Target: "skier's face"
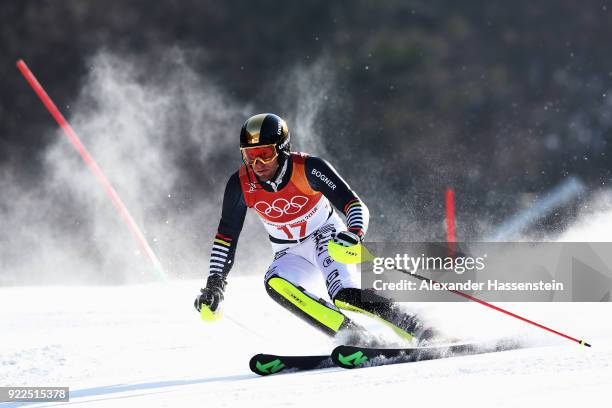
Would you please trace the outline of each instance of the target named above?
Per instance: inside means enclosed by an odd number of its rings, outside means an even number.
[[[278,154],[275,145],[269,143],[269,145],[241,148],[241,152],[243,156],[243,160],[248,164],[252,166],[254,172],[261,180],[266,181],[270,179],[275,173],[279,166],[277,158]]]
[[[265,164],[258,160],[253,163],[252,166],[254,172],[262,181],[266,181],[270,180],[277,170],[279,166],[278,159],[274,159],[269,163]]]

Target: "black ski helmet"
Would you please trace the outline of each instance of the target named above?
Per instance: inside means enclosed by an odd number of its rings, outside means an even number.
[[[286,123],[283,119],[276,115],[271,113],[265,113],[252,116],[246,121],[242,127],[240,135],[240,147],[245,148],[274,144],[279,155],[283,152],[289,154],[290,148],[290,134]]]

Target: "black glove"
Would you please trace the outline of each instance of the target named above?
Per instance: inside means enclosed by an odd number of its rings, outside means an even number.
[[[199,313],[203,305],[207,306],[213,312],[215,312],[224,298],[224,292],[226,284],[225,277],[219,274],[211,274],[208,278],[206,287],[200,290],[201,293],[197,297],[194,302],[194,306]]]
[[[341,231],[332,236],[333,242],[342,246],[349,247],[361,243],[360,237],[356,234],[352,232],[348,231]]]

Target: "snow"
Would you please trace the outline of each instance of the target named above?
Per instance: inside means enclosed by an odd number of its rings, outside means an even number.
[[[530,347],[513,351],[352,370],[334,369],[259,377],[249,371],[248,362],[252,355],[260,352],[294,354],[330,352],[334,342],[291,315],[267,297],[261,278],[234,277],[227,288],[224,317],[216,323],[202,322],[191,304],[202,282],[198,281],[175,281],[140,285],[97,287],[0,287],[0,386],[70,386],[71,402],[60,404],[93,407],[148,406],[258,407],[331,405],[336,406],[361,406],[384,403],[405,405],[498,407],[573,406],[594,402],[605,405],[609,402],[612,382],[612,328],[609,323],[612,310],[610,303],[508,303],[499,305],[531,319],[592,343],[593,348],[587,348],[473,303],[425,303],[409,306],[426,315],[447,332],[461,338],[491,338],[513,336],[522,340]],[[59,403],[20,403],[0,406],[55,406]]]

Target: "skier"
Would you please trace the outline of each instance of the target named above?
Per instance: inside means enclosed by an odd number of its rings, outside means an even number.
[[[255,210],[267,231],[274,253],[274,258],[265,275],[265,288],[270,297],[284,307],[314,326],[333,336],[345,329],[357,328],[341,310],[351,310],[381,319],[399,334],[408,339],[423,333],[421,322],[415,317],[402,312],[393,302],[370,291],[361,290],[356,266],[338,262],[328,255],[327,245],[330,240],[344,246],[351,246],[362,242],[368,229],[369,213],[367,207],[329,163],[317,157],[290,151],[290,135],[286,122],[274,113],[254,115],[243,124],[240,135],[240,146],[243,164],[229,179],[225,189],[221,219],[213,244],[206,286],[201,290],[194,303],[196,309],[211,320],[219,317],[220,305],[223,300],[227,276],[231,268],[247,208]],[[302,286],[311,276],[319,274],[323,276],[331,302],[319,298]],[[341,220],[332,205],[346,217],[346,225]]]

